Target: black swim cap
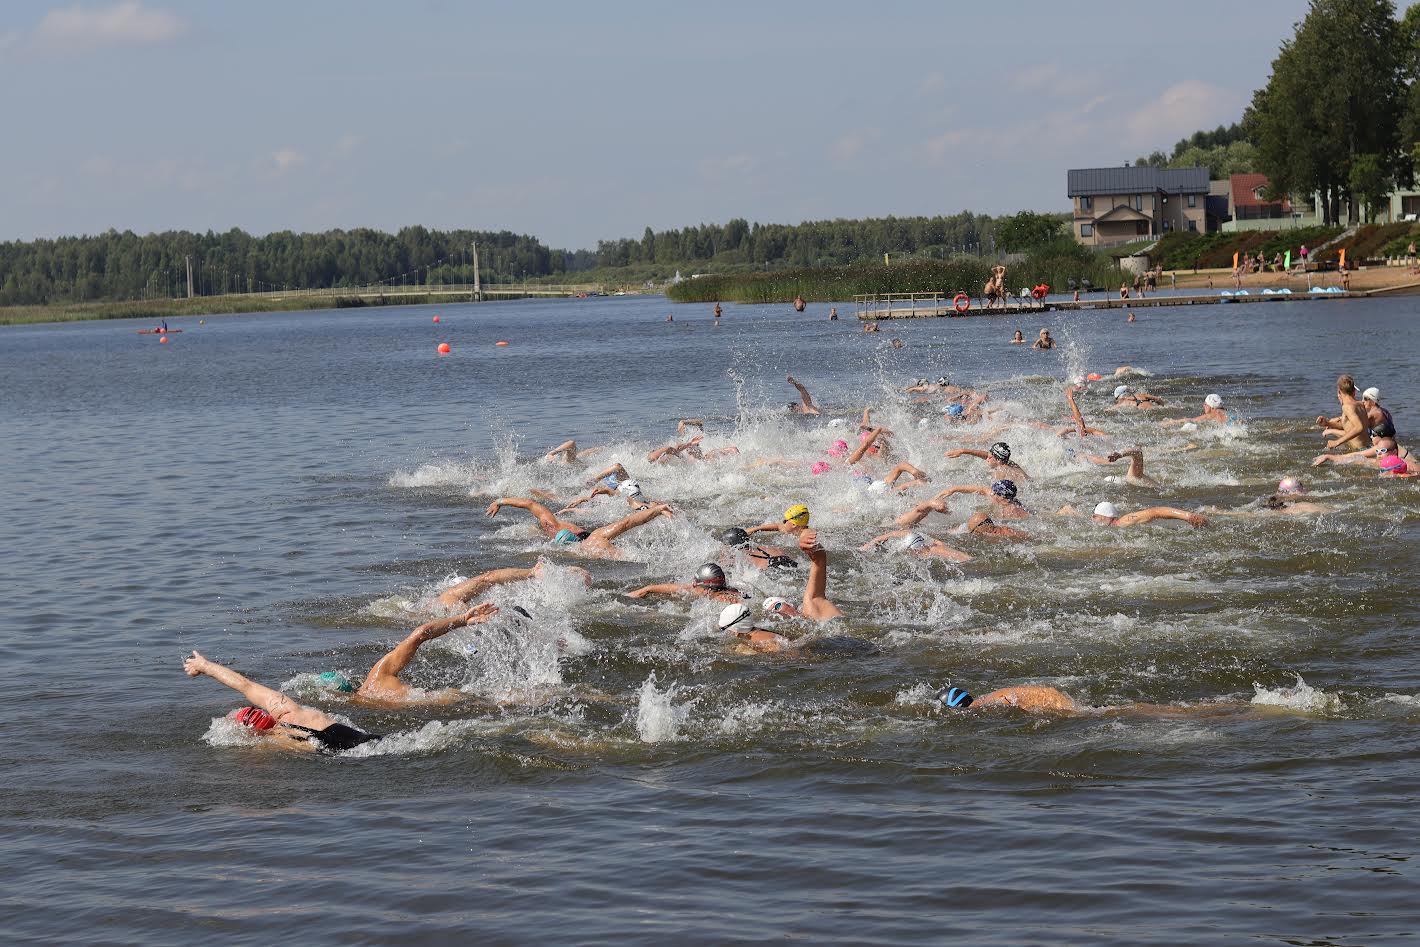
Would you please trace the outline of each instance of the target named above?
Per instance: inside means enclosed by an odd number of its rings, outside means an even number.
[[[723,589],[726,585],[726,577],[722,568],[713,563],[706,563],[699,568],[695,575],[694,586],[715,589]]]
[[[993,494],[1008,501],[1014,501],[1017,496],[1017,489],[1014,481],[1002,479],[994,482],[990,488]]]
[[[525,618],[531,619],[532,617],[529,612],[519,605],[512,606],[512,610]]]
[[[937,691],[936,698],[946,707],[957,709],[965,709],[973,703],[974,698],[964,689],[956,687],[943,687]]]
[[[1009,462],[1011,455],[1011,450],[1008,444],[1004,442],[997,442],[990,447],[989,452],[991,456],[1003,463]]]
[[[733,547],[737,547],[749,544],[751,540],[749,534],[742,528],[735,527],[725,529],[720,535],[720,541],[724,544]]]

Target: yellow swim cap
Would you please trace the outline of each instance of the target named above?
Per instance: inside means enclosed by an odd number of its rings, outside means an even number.
[[[810,519],[810,512],[806,505],[800,504],[795,504],[787,509],[784,514],[784,520],[795,524],[802,527],[806,527]]]

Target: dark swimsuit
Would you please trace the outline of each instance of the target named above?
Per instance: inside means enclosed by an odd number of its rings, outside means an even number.
[[[365,732],[341,723],[335,723],[321,730],[293,724],[282,724],[283,727],[304,732],[308,736],[297,736],[296,739],[307,741],[314,740],[320,744],[319,750],[325,752],[335,752],[351,749],[367,742],[378,740],[382,736]]]
[[[591,536],[591,532],[583,530],[575,533],[578,542],[584,541]]]
[[[1392,416],[1388,409],[1377,406],[1383,415],[1383,419],[1381,423],[1370,428],[1369,433],[1372,438],[1396,438],[1396,433]]]

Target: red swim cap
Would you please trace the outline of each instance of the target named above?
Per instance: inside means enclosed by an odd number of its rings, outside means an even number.
[[[273,728],[276,723],[275,718],[267,712],[254,706],[247,706],[235,712],[233,718],[239,723],[258,731],[264,731]]]

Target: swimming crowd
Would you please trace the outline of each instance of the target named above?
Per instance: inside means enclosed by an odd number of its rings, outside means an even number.
[[[1073,378],[1062,390],[1067,413],[1057,421],[999,418],[987,392],[938,380],[919,379],[903,388],[915,407],[942,418],[942,441],[981,445],[949,447],[943,457],[980,459],[985,475],[980,482],[938,487],[924,470],[894,456],[892,431],[873,423],[871,407],[863,410],[854,444],[833,434],[849,426],[845,419],[830,420],[824,454],[804,471],[810,478],[835,470],[848,473],[862,490],[921,496],[860,549],[964,565],[974,557],[921,528],[929,516],[948,514],[951,497],[978,497],[982,506],[947,534],[1005,543],[1031,542],[1031,519],[1084,516],[1069,504],[1052,513],[1030,508],[1022,498],[1031,479],[1004,436],[1023,426],[1047,431],[1068,443],[1071,457],[1103,468],[1127,461],[1124,483],[1157,490],[1161,485],[1145,471],[1144,451],[1138,446],[1092,452],[1088,445],[1108,442],[1109,434],[1087,422],[1078,401],[1104,376],[1093,374]],[[722,528],[715,533],[723,549],[718,561],[705,562],[688,581],[663,581],[626,591],[630,598],[685,597],[723,603],[716,624],[729,652],[749,656],[789,653],[830,657],[874,652],[872,643],[839,633],[845,614],[828,596],[829,557],[806,505],[796,502],[771,522]],[[549,452],[542,462],[584,468],[588,492],[564,502],[539,489],[529,497],[498,497],[485,510],[490,519],[510,510],[529,514],[552,549],[593,559],[622,560],[617,539],[659,518],[678,515],[669,503],[656,501],[620,462],[594,472],[583,458],[595,452],[568,441]],[[450,704],[468,696],[458,689],[428,691],[412,687],[399,677],[422,645],[457,629],[487,623],[501,611],[491,603],[470,604],[494,587],[541,578],[552,565],[542,557],[533,567],[496,569],[454,584],[438,595],[439,606],[457,613],[421,624],[378,661],[358,685],[335,671],[318,675],[317,683],[367,705]],[[339,752],[380,738],[193,652],[183,665],[188,676],[206,675],[240,693],[248,704],[227,716],[267,741],[295,750]],[[1314,419],[1327,446],[1311,463],[1369,467],[1385,478],[1415,476],[1415,459],[1398,442],[1394,421],[1375,387],[1358,393],[1352,377],[1342,374],[1335,384],[1339,413]],[[1322,514],[1331,508],[1309,500],[1300,477],[1286,477],[1263,499],[1240,509],[1210,509],[1207,514],[1161,505],[1125,512],[1106,499],[1097,503],[1089,515],[1100,526],[1125,529],[1168,520],[1204,529],[1212,516],[1266,517]],[[947,684],[936,690],[935,700],[942,709],[1012,707],[1031,712],[1068,713],[1086,709],[1064,692],[1049,686],[1007,686],[974,696],[963,686]],[[678,464],[717,464],[740,454],[738,448],[703,449],[703,419],[680,420],[676,434],[687,439],[650,451],[643,459],[648,474]],[[755,609],[750,594],[730,586],[726,569],[796,576],[806,566],[802,599],[768,597]],[[1138,374],[1128,366],[1118,367],[1103,412],[1163,412],[1165,400],[1123,380]],[[1158,423],[1187,430],[1238,423],[1217,393],[1209,393],[1198,416],[1164,419]],[[599,496],[627,507],[623,516],[591,530],[565,517]],[[799,397],[787,407],[794,415],[820,415],[808,389],[791,375],[787,378]],[[747,464],[804,470],[803,461],[759,456]],[[983,434],[950,431],[954,425],[993,423]],[[513,605],[513,622],[532,622],[528,610]],[[580,579],[590,587],[592,573],[573,566]],[[1154,705],[1133,705],[1146,713]]]

